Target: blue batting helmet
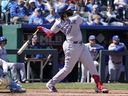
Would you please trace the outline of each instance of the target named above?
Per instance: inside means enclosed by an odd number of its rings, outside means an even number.
[[[0,43],[3,42],[7,43],[7,39],[3,36],[1,36],[0,39]]]
[[[112,38],[112,40],[119,41],[120,39],[118,35],[114,35]]]
[[[71,9],[73,8],[68,5],[66,4],[62,6],[63,7],[58,8],[57,12],[61,18],[62,20],[64,18],[64,14],[67,14],[67,16],[72,16],[74,11],[75,10]]]
[[[57,12],[59,15],[62,14],[67,10],[68,6],[66,3],[65,5],[64,5],[57,9]]]

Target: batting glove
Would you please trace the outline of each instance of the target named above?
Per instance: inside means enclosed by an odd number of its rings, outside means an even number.
[[[37,29],[41,32],[45,31],[44,30],[44,27],[40,26],[37,26]]]

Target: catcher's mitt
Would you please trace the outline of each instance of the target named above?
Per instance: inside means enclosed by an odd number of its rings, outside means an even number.
[[[1,77],[3,78],[0,78],[0,89],[6,89],[9,84],[10,81],[5,77],[6,78]]]

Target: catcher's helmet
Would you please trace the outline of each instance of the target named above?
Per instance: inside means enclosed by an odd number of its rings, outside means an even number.
[[[67,16],[72,16],[74,11],[74,9],[73,11],[71,7],[68,6],[70,5],[65,4],[64,6],[60,7],[57,11],[57,12],[61,18],[62,19],[64,19],[64,14],[67,14]]]
[[[0,43],[3,42],[5,42],[5,45],[7,43],[7,39],[3,36],[1,36],[0,39]]]

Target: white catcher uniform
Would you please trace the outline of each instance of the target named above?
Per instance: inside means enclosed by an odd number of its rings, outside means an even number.
[[[17,81],[18,77],[17,74],[17,70],[20,70],[21,80],[24,81],[26,80],[25,71],[24,63],[20,63],[6,62],[8,61],[7,57],[7,53],[5,48],[1,48],[0,46],[0,65],[2,66],[3,70],[4,73],[8,73],[8,69],[10,69],[12,74],[11,74],[13,79]]]
[[[60,32],[58,31],[62,31],[65,34],[66,38],[66,39],[63,44],[63,48],[65,56],[65,64],[63,68],[49,81],[49,84],[53,85],[54,87],[55,85],[55,83],[60,82],[62,80],[70,73],[77,62],[78,61],[82,62],[85,67],[90,71],[91,75],[95,74],[98,75],[98,73],[93,63],[93,61],[91,56],[87,48],[84,44],[83,42],[82,44],[82,36],[80,28],[80,25],[83,23],[84,19],[78,15],[74,15],[74,16],[69,17],[69,19],[65,21],[61,21],[60,19],[56,20],[55,24],[51,27],[51,31],[55,33]]]

